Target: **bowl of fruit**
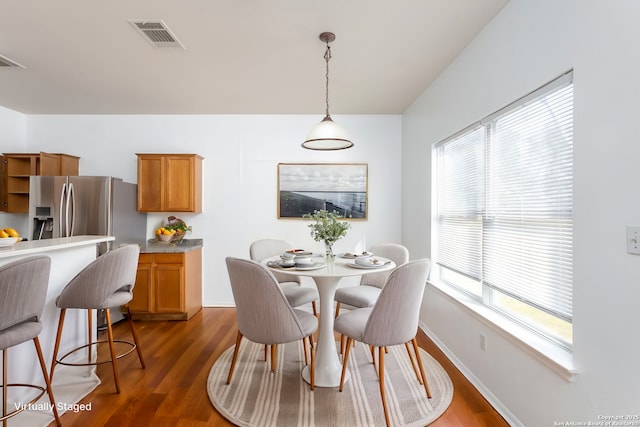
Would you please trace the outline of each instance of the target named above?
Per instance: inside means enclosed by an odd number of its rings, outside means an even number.
[[[181,219],[173,216],[169,216],[162,226],[155,230],[156,241],[163,243],[175,243],[182,240],[187,232],[191,231],[191,227],[187,226],[185,222]]]
[[[0,247],[7,247],[11,246],[17,242],[21,241],[22,239],[19,234],[15,229],[7,227],[0,229]]]

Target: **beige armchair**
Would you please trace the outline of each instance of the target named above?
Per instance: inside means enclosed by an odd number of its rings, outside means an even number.
[[[271,371],[275,371],[277,352],[277,345],[294,341],[301,340],[305,357],[305,363],[308,363],[306,343],[308,337],[311,356],[310,372],[311,376],[311,390],[314,386],[314,359],[313,342],[311,337],[318,327],[318,321],[316,317],[302,310],[294,309],[288,301],[276,279],[266,266],[251,260],[227,257],[226,262],[236,308],[238,330],[234,352],[226,384],[230,384],[237,359],[242,337],[246,338],[253,342],[271,346]]]
[[[308,287],[301,286],[300,279],[291,276],[287,276],[274,272],[274,275],[282,288],[285,295],[291,306],[296,307],[311,303],[314,315],[317,316],[317,311],[316,302],[319,298],[317,289]],[[250,258],[255,261],[260,262],[267,258],[279,255],[293,248],[288,242],[276,239],[261,239],[252,243],[250,247]]]
[[[374,306],[356,309],[340,315],[335,321],[334,330],[348,338],[344,356],[342,373],[339,391],[343,391],[344,382],[351,346],[354,341],[359,341],[370,346],[375,366],[375,348],[378,347],[378,375],[380,391],[387,426],[391,424],[387,408],[384,383],[384,365],[385,347],[395,345],[404,344],[407,350],[418,379],[424,386],[428,398],[432,397],[430,392],[419,353],[416,336],[418,330],[419,312],[430,267],[429,260],[423,259],[410,262],[393,270],[385,284]],[[419,372],[413,359],[409,345],[410,341],[413,345]]]
[[[387,271],[364,275],[359,286],[350,286],[337,289],[335,295],[336,307],[335,316],[338,317],[341,304],[345,304],[354,307],[359,308],[370,307],[374,305],[391,271]],[[378,256],[392,260],[397,266],[401,266],[409,261],[409,250],[404,246],[399,244],[389,243],[374,246],[371,250],[374,256]]]

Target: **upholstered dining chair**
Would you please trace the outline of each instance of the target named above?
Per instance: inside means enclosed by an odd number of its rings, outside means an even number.
[[[0,348],[3,354],[2,384],[3,396],[3,411],[1,419],[5,427],[9,418],[17,415],[30,405],[21,405],[7,414],[8,387],[26,387],[36,389],[40,391],[28,404],[33,404],[46,392],[49,398],[57,426],[61,424],[51,386],[38,336],[42,329],[41,318],[45,303],[49,280],[51,259],[46,256],[34,256],[6,264],[0,268]],[[44,379],[45,387],[33,384],[12,384],[8,382],[8,358],[9,348],[29,340],[33,340],[41,369]]]
[[[291,306],[296,307],[311,303],[314,315],[317,316],[317,311],[316,302],[319,298],[317,289],[308,287],[303,287],[299,278],[295,279],[295,277],[282,275],[274,271],[274,275],[282,288],[285,295]],[[283,240],[273,239],[262,239],[253,242],[250,246],[250,258],[255,261],[260,262],[267,258],[280,255],[288,250],[293,249],[289,243]]]
[[[431,398],[431,394],[420,356],[416,337],[418,329],[419,312],[431,262],[425,258],[407,263],[393,270],[386,282],[376,302],[373,307],[361,308],[341,314],[335,321],[334,327],[335,331],[346,336],[347,340],[344,356],[342,373],[339,390],[343,391],[344,382],[352,341],[358,341],[370,346],[375,366],[375,348],[378,347],[378,374],[379,386],[386,424],[390,426],[390,421],[386,402],[384,382],[384,365],[385,347],[404,343],[419,381],[423,384],[427,397]],[[409,347],[408,342],[412,343],[419,370],[418,372]]]
[[[335,317],[339,315],[341,304],[345,304],[354,307],[359,308],[370,307],[374,305],[391,271],[380,272],[364,275],[359,286],[350,286],[337,289],[335,295],[336,306]],[[405,246],[393,243],[385,243],[373,247],[371,251],[374,255],[392,260],[397,266],[401,266],[409,261],[409,251]]]
[[[57,364],[72,366],[84,366],[111,363],[117,393],[120,393],[120,387],[117,360],[136,350],[141,365],[144,370],[145,366],[130,312],[127,315],[134,342],[114,340],[109,307],[122,306],[132,300],[137,270],[138,258],[140,249],[138,245],[126,245],[110,251],[98,257],[76,275],[65,287],[56,300],[56,306],[61,309],[60,313],[51,369],[51,379],[53,379],[54,371]],[[86,309],[88,313],[88,327],[89,335],[88,344],[71,350],[58,359],[58,355],[66,311],[69,309]],[[84,348],[89,348],[100,343],[108,343],[111,358],[105,361],[69,362],[64,361],[67,357]],[[92,313],[94,309],[104,309],[107,326],[107,340],[92,341]],[[118,342],[128,346],[127,350],[120,354],[116,354],[114,342]]]
[[[252,260],[227,257],[226,262],[236,308],[238,330],[235,347],[226,384],[230,384],[238,355],[238,351],[243,337],[253,342],[271,346],[271,371],[275,372],[277,352],[277,345],[294,341],[301,340],[305,357],[305,363],[308,364],[306,341],[308,337],[311,356],[310,370],[311,382],[311,389],[314,389],[314,355],[312,334],[316,331],[318,324],[317,318],[311,314],[304,311],[293,308],[287,299],[272,272],[265,266]]]

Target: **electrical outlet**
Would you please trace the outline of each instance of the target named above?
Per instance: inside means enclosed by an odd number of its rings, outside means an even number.
[[[626,231],[627,252],[630,254],[640,254],[640,226],[627,226]]]
[[[481,333],[480,338],[480,347],[483,351],[487,351],[487,339],[485,335]]]

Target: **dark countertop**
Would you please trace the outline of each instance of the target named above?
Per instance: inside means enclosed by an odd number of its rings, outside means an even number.
[[[163,243],[159,242],[155,239],[149,239],[145,245],[141,245],[140,253],[181,253],[203,248],[203,239],[183,239],[179,242],[173,243]]]

